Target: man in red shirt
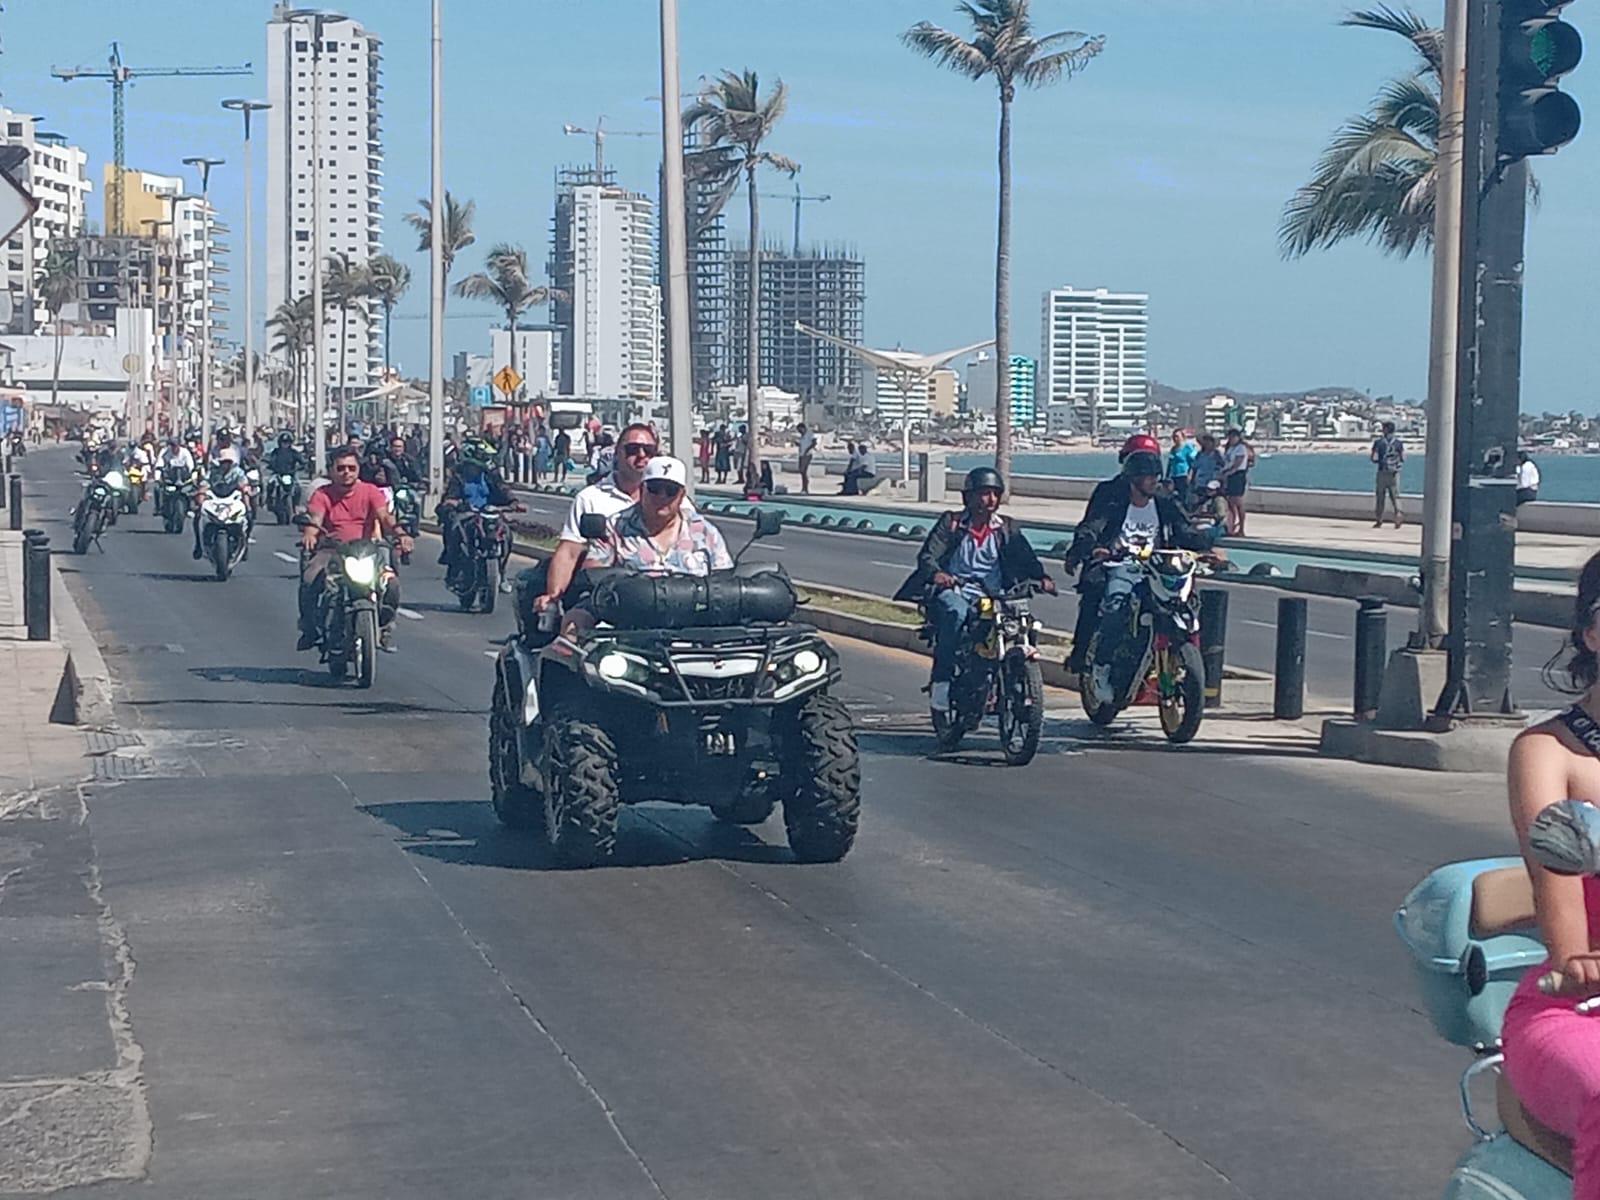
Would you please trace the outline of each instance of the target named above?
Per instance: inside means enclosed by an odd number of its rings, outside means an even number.
[[[326,571],[341,544],[363,540],[377,540],[379,535],[396,536],[401,553],[411,553],[413,540],[399,529],[381,488],[359,479],[360,457],[357,449],[347,446],[336,451],[330,463],[332,481],[314,492],[307,506],[308,521],[302,531],[302,544],[307,553],[299,594],[299,651],[314,649],[320,637],[316,603],[326,586]],[[380,649],[393,651],[393,621],[400,602],[398,582],[385,554],[383,564],[384,585],[379,601]],[[325,534],[332,544],[318,545]]]

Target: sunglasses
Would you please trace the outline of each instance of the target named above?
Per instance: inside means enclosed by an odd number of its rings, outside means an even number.
[[[654,495],[670,498],[676,496],[683,491],[682,486],[668,480],[650,480],[645,485],[645,490]]]
[[[622,454],[629,457],[644,457],[649,458],[654,457],[657,452],[657,447],[649,443],[630,442],[622,444],[619,448]]]
[[[359,471],[359,463],[347,462],[335,463],[333,469],[340,472],[349,471]]]

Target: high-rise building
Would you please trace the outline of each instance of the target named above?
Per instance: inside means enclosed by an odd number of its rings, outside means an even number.
[[[40,202],[34,216],[7,241],[0,265],[0,327],[15,333],[28,333],[50,318],[48,312],[37,297],[37,277],[57,239],[75,237],[84,232],[88,194],[92,186],[86,173],[87,152],[67,142],[61,135],[38,129],[37,117],[0,107],[0,146],[19,146],[25,153],[24,162],[13,173]]]
[[[1040,423],[1037,402],[1037,364],[1034,359],[1020,355],[1011,355],[1008,376],[1012,427],[1016,430],[1029,430]]]
[[[693,402],[696,410],[708,410],[718,395],[719,384],[743,376],[743,369],[731,374],[728,360],[729,342],[729,266],[724,205],[728,196],[718,196],[719,187],[712,178],[691,178],[686,181],[687,255],[691,333],[690,337],[693,380]],[[687,154],[701,147],[701,131],[696,125],[685,130],[684,147]],[[664,246],[659,259],[665,264]]]
[[[803,333],[795,327],[797,321],[854,344],[862,342],[865,304],[865,264],[854,252],[841,247],[818,248],[799,254],[768,246],[761,253],[761,301],[759,321],[760,381],[799,394],[804,405],[821,407],[834,421],[856,419],[863,406],[863,373],[860,361],[847,351]],[[729,255],[728,381],[744,384],[747,372],[749,268],[748,249],[735,247]]]
[[[316,23],[308,18],[291,19],[292,5],[279,2],[267,27],[267,97],[272,106],[267,115],[266,314],[312,290],[313,176],[320,176],[322,259],[341,255],[354,265],[364,263],[380,252],[382,240],[381,40],[353,19],[323,23],[320,61],[314,68]],[[366,389],[382,372],[381,322],[351,310],[347,320],[329,303],[323,335],[330,385],[344,393]]]
[[[955,416],[958,408],[959,386],[959,377],[953,369],[941,368],[933,373],[931,380],[931,390],[929,400],[930,415],[935,418],[948,419]]]
[[[1142,420],[1148,403],[1147,357],[1148,295],[1069,287],[1049,290],[1043,300],[1042,360],[1046,403],[1072,402],[1077,415],[1079,428],[1094,431],[1107,423],[1126,425]]]
[[[558,174],[550,267],[551,284],[568,298],[553,304],[555,323],[561,330],[561,394],[623,401],[645,418],[664,421],[661,293],[657,272],[655,206],[649,197],[606,183],[593,182],[593,171],[568,169]]]

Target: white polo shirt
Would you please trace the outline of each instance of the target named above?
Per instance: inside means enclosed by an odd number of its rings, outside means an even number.
[[[587,540],[579,533],[581,518],[590,513],[598,513],[609,522],[624,510],[634,504],[635,500],[617,486],[613,475],[607,475],[602,480],[579,491],[574,498],[559,537],[561,541],[587,545]],[[687,517],[694,512],[693,504],[686,499],[683,506],[683,515]]]

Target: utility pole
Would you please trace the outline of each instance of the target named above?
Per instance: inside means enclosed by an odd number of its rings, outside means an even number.
[[[201,426],[209,434],[212,420],[211,369],[211,296],[210,265],[212,248],[210,235],[211,209],[209,202],[209,176],[212,167],[224,164],[225,160],[196,156],[183,158],[184,165],[194,166],[200,171],[202,184],[201,195],[202,228],[201,233],[201,281],[200,388]]]
[[[245,407],[247,427],[253,432],[261,424],[272,425],[270,406],[267,420],[262,423],[256,400],[253,246],[253,185],[252,158],[252,114],[271,108],[270,102],[242,99],[229,99],[222,102],[223,108],[241,112],[244,126],[244,146],[243,155],[245,288],[244,305],[244,367],[246,392]]]
[[[663,193],[666,251],[669,406],[669,444],[672,455],[687,464],[693,462],[692,425],[693,376],[690,343],[690,315],[687,249],[687,223],[682,121],[681,114],[677,0],[660,0],[662,99]]]
[[[442,37],[441,0],[432,0],[431,53],[431,133],[430,292],[430,400],[429,489],[436,498],[442,497],[444,489],[444,361],[444,317],[445,295],[444,246],[445,231],[444,210],[446,201],[443,174],[442,75]]]

